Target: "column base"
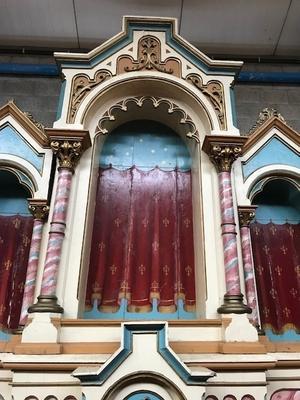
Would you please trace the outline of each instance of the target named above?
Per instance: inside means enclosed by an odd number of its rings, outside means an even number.
[[[42,295],[38,296],[38,302],[28,308],[28,313],[41,313],[45,312],[50,313],[55,313],[62,314],[64,311],[62,307],[57,303],[58,298],[54,295]]]
[[[224,304],[217,309],[218,314],[246,314],[246,313],[250,314],[252,311],[252,309],[243,303],[243,295],[241,294],[235,295],[225,294],[224,297]]]

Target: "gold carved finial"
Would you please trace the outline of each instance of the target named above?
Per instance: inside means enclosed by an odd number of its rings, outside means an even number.
[[[82,154],[91,144],[90,136],[88,131],[84,130],[79,130],[77,131],[65,129],[54,129],[47,129],[46,132],[48,135],[50,143],[50,146],[53,152],[57,156],[60,168],[65,168],[69,169],[73,172]]]
[[[249,227],[250,223],[255,217],[255,211],[257,207],[258,206],[239,206],[238,208],[238,212],[240,227]]]
[[[272,117],[276,117],[282,121],[282,122],[286,123],[285,119],[283,117],[277,110],[273,108],[269,109],[270,108],[264,108],[260,113],[258,118],[256,122],[249,131],[248,133],[249,135],[251,134],[256,130],[266,121],[272,118]]]
[[[233,162],[242,154],[242,149],[246,138],[242,137],[206,136],[203,145],[203,149],[208,155],[211,160],[215,166],[218,172],[230,172]]]
[[[29,203],[28,207],[30,211],[34,218],[35,219],[39,220],[44,221],[47,219],[49,211],[49,207],[47,204],[47,200],[35,199],[28,199],[28,203]]]

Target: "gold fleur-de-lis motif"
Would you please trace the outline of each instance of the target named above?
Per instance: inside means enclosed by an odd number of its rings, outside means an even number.
[[[267,256],[269,254],[270,248],[266,245],[264,245],[263,248],[263,250]]]
[[[283,310],[283,313],[287,319],[290,315],[291,313],[291,310],[287,307],[286,306]]]
[[[158,193],[155,193],[153,196],[153,201],[154,199],[155,203],[159,203],[158,202],[160,199],[160,197]]]
[[[256,226],[255,225],[254,231],[256,236],[258,236],[260,232],[260,228],[259,228]]]
[[[102,202],[106,203],[108,200],[108,194],[103,194],[101,197]]]
[[[121,283],[120,287],[122,291],[126,291],[125,290],[129,289],[128,281],[127,280],[123,280]]]
[[[2,303],[0,306],[0,315],[2,316],[4,313],[6,309],[6,305],[5,307]]]
[[[268,318],[270,314],[270,312],[269,308],[265,306],[263,309],[263,313],[266,319],[267,318]]]
[[[277,292],[273,287],[269,292],[272,298],[275,299],[276,299],[277,295]]]
[[[17,230],[20,226],[21,224],[21,223],[20,219],[16,218],[13,220],[12,219],[12,223]]]
[[[172,242],[172,245],[174,249],[174,251],[177,251],[179,246],[179,244],[177,240],[176,240]]]
[[[190,277],[190,276],[192,273],[192,269],[190,265],[188,265],[185,267],[185,271],[188,277]]]
[[[118,268],[116,268],[118,267],[114,265],[116,264],[112,264],[109,268],[111,272],[111,273],[113,276],[116,272]]]
[[[27,235],[22,235],[22,242],[23,246],[27,247],[30,242],[30,240]]]
[[[168,276],[168,275],[170,268],[167,264],[165,265],[164,265],[162,269],[165,275]]]
[[[149,224],[149,220],[146,218],[145,217],[142,221],[142,225],[144,226],[145,229]]]
[[[189,227],[191,223],[190,219],[189,218],[185,218],[184,221],[183,221],[186,228],[190,228]]]
[[[156,291],[159,289],[159,285],[157,281],[153,281],[151,285],[151,290]]]
[[[275,268],[275,270],[278,276],[281,276],[282,270],[282,266],[281,268],[278,264]]]
[[[163,221],[162,220],[164,226],[167,227],[169,227],[167,226],[171,223],[170,222],[167,218],[164,218]]]
[[[181,292],[183,289],[183,285],[181,281],[179,281],[175,283],[174,287],[176,291]]]
[[[258,265],[256,269],[256,270],[260,276],[261,275],[262,275],[264,270],[263,266],[259,265]]]
[[[12,260],[9,259],[7,260],[3,263],[3,266],[6,271],[10,270],[10,267],[11,269],[13,262],[12,264]]]
[[[138,268],[139,271],[141,275],[144,275],[144,273],[146,269],[146,268],[142,263]]]
[[[298,293],[297,289],[293,288],[291,290],[290,288],[290,293],[294,299],[295,298],[296,298]]]
[[[284,255],[286,255],[288,248],[286,246],[282,245],[280,248]]]
[[[288,229],[289,235],[293,237],[294,235],[294,228],[291,226],[289,226]]]
[[[273,224],[270,228],[270,230],[273,236],[274,236],[277,230],[275,226]]]
[[[102,240],[98,245],[98,247],[101,253],[104,249],[105,249],[106,245]]]
[[[23,291],[24,287],[24,283],[22,282],[18,284],[18,288],[20,292]]]
[[[294,268],[295,273],[296,273],[298,279],[300,276],[300,265],[298,265]]]
[[[3,237],[0,237],[0,244],[3,244],[4,242],[5,241],[1,238]]]
[[[157,252],[159,248],[159,242],[155,240],[152,244],[152,248],[154,252]]]
[[[117,217],[114,221],[114,223],[119,229],[119,225],[120,227],[122,220],[121,222],[120,218]]]

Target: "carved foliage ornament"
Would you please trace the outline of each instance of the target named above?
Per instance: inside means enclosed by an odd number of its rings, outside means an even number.
[[[275,109],[264,108],[260,113],[258,118],[256,122],[251,129],[250,129],[248,134],[250,135],[251,134],[256,130],[266,121],[274,117],[275,117],[279,118],[282,122],[286,123],[286,122],[282,115]]]
[[[238,211],[240,226],[243,227],[249,227],[250,223],[255,217],[255,209],[254,207],[250,208],[250,207],[248,208],[239,208]]]
[[[164,105],[167,107],[167,114],[178,114],[179,118],[179,124],[184,125],[187,131],[186,136],[195,140],[199,143],[199,134],[197,130],[195,125],[192,120],[186,112],[174,103],[168,100],[163,98],[159,98],[151,96],[142,96],[140,97],[130,97],[123,100],[117,103],[110,108],[105,113],[98,122],[95,133],[103,135],[108,134],[107,123],[115,121],[118,112],[127,112],[130,104],[142,108],[145,102],[152,103],[153,109],[156,109]]]
[[[82,141],[60,140],[54,140],[49,143],[54,154],[56,154],[58,158],[60,168],[65,168],[70,169],[73,171],[75,167],[78,162],[83,151]]]
[[[161,60],[161,44],[158,38],[149,35],[141,38],[138,43],[138,56],[137,60],[133,60],[133,58],[129,56],[121,56],[118,60],[118,64],[117,69],[118,73],[122,73],[126,72],[148,70],[154,70],[165,73],[169,74],[173,74],[176,76],[180,76],[180,61],[173,58],[168,58],[164,61]]]
[[[34,218],[35,219],[39,220],[44,221],[47,219],[49,211],[49,207],[46,200],[29,200],[29,209]]]
[[[74,122],[77,111],[81,103],[86,97],[90,92],[95,87],[106,80],[112,77],[112,75],[109,71],[105,70],[100,70],[95,73],[94,79],[85,74],[81,74],[77,75],[73,78],[71,92],[71,98],[69,111],[68,122]]]
[[[202,78],[196,74],[191,74],[186,77],[187,81],[191,83],[201,91],[204,95],[209,100],[213,107],[216,112],[217,116],[221,129],[225,129],[226,127],[225,115],[224,96],[223,87],[221,83],[216,81],[210,81],[206,84],[203,84]]]
[[[230,172],[233,162],[241,155],[242,151],[242,146],[226,144],[227,145],[213,145],[209,157],[216,167],[218,172]]]

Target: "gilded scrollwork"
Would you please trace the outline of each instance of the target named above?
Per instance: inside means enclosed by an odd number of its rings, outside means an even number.
[[[44,221],[47,219],[49,211],[49,207],[47,204],[47,200],[33,199],[29,199],[28,202],[29,203],[28,207],[30,211],[34,218],[35,219],[39,220]]]
[[[118,68],[117,66],[118,73],[122,73],[126,72],[148,70],[153,70],[169,74],[173,74],[176,76],[180,76],[180,61],[171,57],[162,62],[161,58],[161,44],[158,38],[148,35],[141,38],[138,43],[138,53],[137,60],[135,60],[131,57],[127,55],[125,56],[121,56],[118,60]]]
[[[85,74],[81,74],[77,75],[73,78],[71,92],[71,99],[70,104],[68,122],[74,122],[77,111],[80,105],[85,98],[90,92],[95,87],[106,80],[112,77],[112,75],[109,71],[105,70],[100,70],[95,73],[94,79]]]
[[[191,74],[186,77],[187,81],[191,83],[201,91],[208,99],[212,105],[216,113],[221,129],[226,129],[224,92],[222,84],[217,81],[210,81],[206,84],[203,84],[202,78],[196,74]]]
[[[239,206],[238,209],[239,222],[241,227],[249,227],[249,226],[251,222],[255,217],[255,211],[256,207],[254,206],[245,207]]]

